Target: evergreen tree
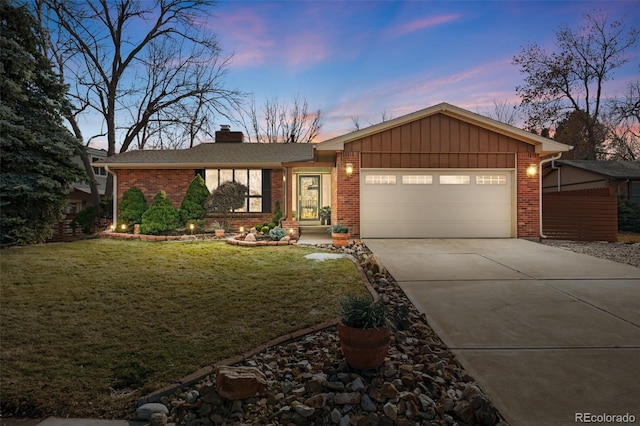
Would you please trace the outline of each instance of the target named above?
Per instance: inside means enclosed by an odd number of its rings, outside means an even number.
[[[159,190],[156,194],[150,207],[146,210],[142,216],[142,222],[140,228],[140,232],[144,234],[160,235],[168,233],[177,229],[180,223],[179,211],[175,207],[164,190]]]
[[[187,192],[182,202],[180,211],[181,219],[185,224],[190,221],[194,222],[202,218],[206,212],[204,204],[210,194],[208,189],[204,180],[200,175],[196,175],[188,187]]]
[[[64,98],[66,89],[53,72],[50,61],[43,55],[41,46],[35,34],[35,21],[25,6],[17,7],[11,5],[5,0],[0,0],[0,55],[2,62],[0,73],[0,243],[4,246],[35,243],[45,241],[52,233],[52,226],[61,219],[72,184],[86,176],[73,164],[72,157],[79,153],[80,146],[62,123],[62,111],[66,107]]]
[[[120,214],[118,220],[118,224],[126,224],[131,229],[136,224],[141,224],[143,214],[144,214],[148,207],[144,195],[141,190],[136,187],[130,187],[123,195],[120,204]]]

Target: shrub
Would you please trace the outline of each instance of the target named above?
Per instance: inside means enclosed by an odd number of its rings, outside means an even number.
[[[275,228],[276,226],[276,224],[272,222],[271,222],[267,224],[267,226],[270,230]]]
[[[210,193],[206,185],[204,180],[200,175],[196,175],[188,187],[186,194],[181,204],[180,213],[180,217],[183,223],[193,223],[204,216],[206,212],[204,205]]]
[[[270,230],[271,229],[267,226],[262,226],[260,229],[260,231],[264,233],[268,233]]]
[[[146,200],[141,190],[136,187],[130,187],[123,195],[120,205],[120,215],[118,219],[118,223],[127,224],[130,228],[135,224],[140,224],[142,221],[142,217],[148,208]]]
[[[274,240],[277,241],[281,240],[285,235],[286,237],[286,233],[280,226],[274,228],[269,231],[269,237]]]
[[[228,215],[232,210],[241,208],[245,206],[247,194],[248,194],[248,187],[237,182],[228,181],[222,184],[210,194],[205,203],[205,209],[209,212],[213,212],[222,213],[224,216],[224,226],[227,227],[227,219]]]
[[[624,200],[620,200],[618,204],[618,228],[620,231],[633,232],[640,232],[640,206],[634,204]]]
[[[180,218],[178,209],[176,209],[171,201],[163,190],[159,190],[156,194],[151,205],[143,215],[140,228],[140,232],[144,234],[161,235],[176,230],[180,225]]]
[[[111,207],[112,209],[111,199],[101,200],[100,206],[91,206],[79,212],[71,223],[70,225],[75,229],[79,226],[84,234],[90,234],[100,227],[101,223],[110,217]]]

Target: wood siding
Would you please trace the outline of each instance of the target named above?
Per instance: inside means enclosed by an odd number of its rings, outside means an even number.
[[[443,114],[437,114],[347,143],[343,149],[347,152],[361,152],[362,168],[516,168],[514,152],[535,152],[534,146]]]
[[[617,199],[608,188],[597,189],[557,192],[543,194],[543,234],[552,239],[560,239],[580,241],[604,241],[615,242],[617,238],[618,225],[617,206]]]

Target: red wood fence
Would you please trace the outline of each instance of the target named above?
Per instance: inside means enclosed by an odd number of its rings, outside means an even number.
[[[595,189],[543,193],[543,234],[552,239],[558,239],[582,241],[604,241],[615,242],[617,238],[618,226],[617,199],[608,187]]]

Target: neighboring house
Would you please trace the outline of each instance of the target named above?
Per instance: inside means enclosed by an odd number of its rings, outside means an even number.
[[[504,237],[537,238],[540,231],[540,176],[537,172],[542,158],[568,151],[570,147],[442,102],[432,107],[316,144],[265,144],[243,143],[242,132],[231,132],[226,128],[216,133],[216,143],[205,143],[190,149],[169,151],[132,151],[104,159],[98,163],[116,176],[114,199],[119,200],[130,186],[141,188],[149,202],[159,189],[164,189],[178,208],[190,182],[196,174],[203,174],[210,191],[226,180],[234,179],[250,187],[246,207],[235,214],[235,225],[251,226],[271,217],[276,201],[280,201],[288,228],[320,223],[319,212],[323,206],[331,206],[332,222],[348,225],[352,236],[371,238],[443,238]]]
[[[75,183],[70,194],[68,204],[65,212],[68,214],[75,214],[90,206],[92,202],[91,195],[91,190],[88,182],[83,181]],[[101,196],[105,196],[105,190],[107,178],[107,172],[103,166],[94,165],[93,168],[99,192]],[[106,158],[107,154],[106,150],[91,148],[86,148],[88,154],[92,163],[96,163]],[[73,162],[79,166],[84,171],[84,166],[80,157],[78,156],[73,158]]]
[[[546,165],[543,175],[543,192],[558,192],[602,188],[609,188],[612,194],[636,204],[640,204],[640,161],[606,161],[584,160],[558,160]]]

